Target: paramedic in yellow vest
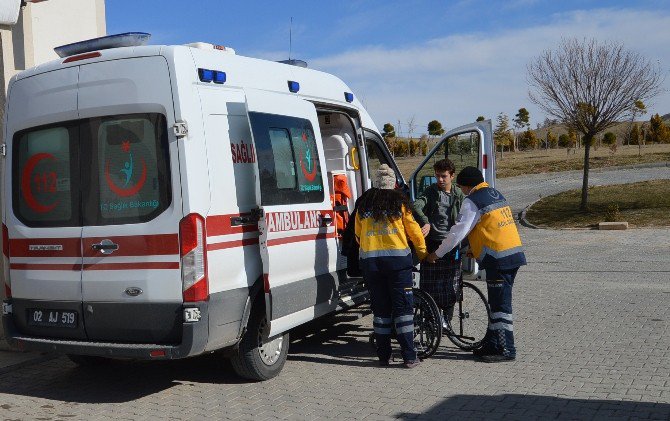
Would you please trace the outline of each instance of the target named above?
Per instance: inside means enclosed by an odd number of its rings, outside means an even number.
[[[408,240],[412,242],[419,259],[423,260],[427,254],[425,241],[420,227],[413,217],[411,207],[406,197],[401,191],[395,190],[396,180],[395,174],[388,165],[382,164],[378,171],[374,188],[365,193],[359,200],[355,220],[355,234],[360,246],[360,267],[370,292],[373,315],[373,326],[377,347],[377,354],[380,366],[388,366],[391,355],[391,336],[394,328],[397,340],[400,344],[405,368],[415,368],[419,363],[414,345],[412,274],[413,260]]]
[[[498,362],[516,359],[516,349],[514,345],[512,307],[512,287],[519,267],[525,265],[526,261],[521,242],[511,210],[502,194],[495,189],[488,186],[479,170],[474,167],[466,167],[457,176],[456,183],[467,196],[463,202],[457,221],[436,251],[430,254],[426,260],[431,262],[444,255],[457,246],[467,236],[471,251],[481,268],[485,269],[489,301],[491,313],[487,334],[481,348],[474,351],[475,357],[487,362]]]

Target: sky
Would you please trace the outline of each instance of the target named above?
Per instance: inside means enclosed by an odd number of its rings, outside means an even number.
[[[639,53],[658,67],[664,78],[662,93],[646,104],[650,114],[670,114],[670,0],[593,1],[589,0],[463,0],[445,1],[393,0],[286,1],[170,0],[106,0],[107,34],[135,31],[150,32],[152,44],[182,44],[199,41],[230,46],[240,55],[276,60],[292,57],[307,61],[309,67],[335,74],[347,83],[366,108],[379,128],[389,121],[404,134],[412,117],[417,127],[415,136],[425,132],[428,122],[437,118],[445,128],[453,128],[473,121],[481,115],[494,120],[501,111],[512,119],[520,107],[529,109],[532,128],[547,117],[528,97],[527,65],[543,51],[555,49],[563,38],[591,38],[622,43],[628,49]]]

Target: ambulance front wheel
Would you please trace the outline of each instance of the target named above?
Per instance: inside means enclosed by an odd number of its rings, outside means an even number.
[[[269,338],[269,325],[263,305],[259,303],[255,307],[249,320],[246,332],[239,345],[238,352],[231,357],[231,364],[236,373],[242,377],[252,380],[260,381],[275,377],[282,369],[287,359],[289,343],[289,333],[287,332]]]

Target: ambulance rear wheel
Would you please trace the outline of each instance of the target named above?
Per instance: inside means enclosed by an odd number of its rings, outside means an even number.
[[[258,381],[265,380],[275,377],[282,369],[287,359],[289,343],[289,333],[286,332],[269,338],[269,326],[263,305],[256,305],[250,318],[246,332],[240,343],[238,352],[231,357],[231,363],[234,370],[237,374],[244,378]]]
[[[96,356],[83,355],[67,354],[67,357],[73,362],[79,366],[84,367],[103,367],[111,361],[108,358]]]

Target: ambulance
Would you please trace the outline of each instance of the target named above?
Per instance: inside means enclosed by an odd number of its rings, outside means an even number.
[[[279,374],[287,358],[290,329],[319,317],[360,304],[369,298],[361,278],[346,276],[347,261],[341,254],[341,234],[357,197],[371,186],[376,168],[384,162],[396,171],[398,186],[414,196],[431,181],[433,161],[448,156],[460,164],[478,164],[492,185],[495,180],[490,121],[474,123],[444,134],[406,184],[369,114],[346,84],[333,75],[304,67],[300,61],[276,62],[240,56],[231,48],[201,42],[180,46],[147,45],[148,33],[128,33],[85,41],[55,49],[62,58],[22,72],[10,80],[4,123],[2,209],[4,287],[3,322],[6,339],[17,349],[64,353],[78,365],[103,365],[110,359],[179,359],[219,351],[245,379],[264,380]]]

